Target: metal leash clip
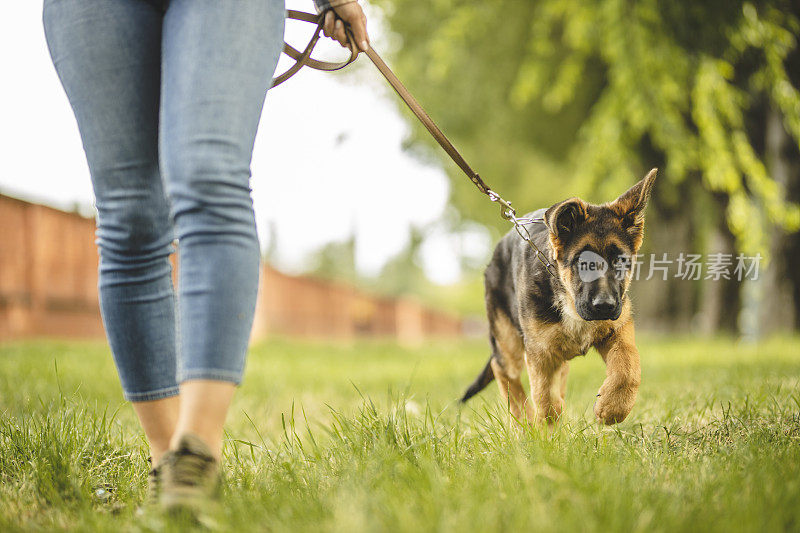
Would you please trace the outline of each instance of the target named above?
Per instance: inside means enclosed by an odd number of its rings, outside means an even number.
[[[545,255],[534,242],[525,224],[532,223],[544,223],[544,220],[540,218],[534,219],[526,217],[516,217],[516,212],[509,202],[504,199],[494,191],[487,188],[486,193],[490,200],[499,204],[502,218],[513,223],[516,231],[519,236],[530,245],[539,260],[551,276],[555,276],[551,264]]]
[[[511,203],[505,200],[498,194],[494,191],[490,189],[487,189],[486,193],[490,200],[499,204],[501,213],[500,214],[502,218],[506,220],[511,221],[515,220],[516,211],[511,205]]]

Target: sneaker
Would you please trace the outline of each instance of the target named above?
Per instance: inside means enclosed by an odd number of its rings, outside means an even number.
[[[220,477],[218,461],[213,457],[209,448],[201,439],[194,435],[188,434],[181,438],[176,449],[165,453],[155,473],[159,504],[167,511],[188,511],[193,514],[208,510],[209,506],[218,496]]]
[[[144,499],[136,512],[137,516],[142,516],[158,506],[160,494],[160,489],[161,465],[153,467],[152,457],[148,457],[147,461],[150,467],[147,480],[147,491]]]
[[[144,506],[151,507],[157,504],[160,496],[160,466],[153,467],[152,457],[148,457],[148,463],[150,466],[147,482],[147,493],[144,502]]]

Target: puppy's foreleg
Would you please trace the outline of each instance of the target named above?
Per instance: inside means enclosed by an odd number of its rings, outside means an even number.
[[[560,377],[560,396],[563,403],[565,398],[567,383],[567,378],[569,370],[569,362],[564,362],[559,373]]]
[[[607,340],[596,346],[606,365],[606,378],[601,387],[594,408],[594,412],[599,421],[605,424],[615,424],[624,420],[633,408],[639,388],[641,376],[639,353],[635,345],[633,320],[630,320]]]

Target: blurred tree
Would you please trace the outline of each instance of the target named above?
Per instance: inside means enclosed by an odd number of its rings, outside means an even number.
[[[462,269],[470,273],[461,281],[448,286],[439,285],[432,282],[427,278],[421,264],[420,253],[423,242],[433,228],[432,226],[421,227],[411,226],[409,243],[397,254],[386,263],[377,277],[371,280],[363,280],[362,283],[371,290],[391,296],[404,295],[412,295],[422,302],[434,308],[456,313],[465,316],[480,316],[484,311],[484,303],[482,298],[475,299],[475,295],[482,293],[482,278],[467,258],[462,257]]]
[[[765,137],[769,113],[774,113],[792,148],[780,157],[796,157],[800,136],[800,92],[789,65],[797,65],[800,6],[790,1],[737,2],[714,0],[693,3],[652,0],[609,0],[564,2],[559,0],[473,2],[466,0],[372,0],[383,9],[387,22],[397,36],[391,65],[489,184],[523,211],[550,204],[566,196],[579,195],[595,201],[611,200],[653,165],[662,168],[649,224],[670,225],[649,246],[659,250],[670,243],[684,250],[712,251],[715,242],[724,250],[782,256],[800,272],[799,258],[787,256],[787,248],[773,246],[775,233],[793,233],[800,228],[799,197],[786,195],[799,187],[797,173],[777,181],[767,163]],[[464,216],[504,231],[507,227],[453,165],[446,164],[453,181],[452,202]],[[690,287],[688,317],[707,306],[701,299],[713,296],[724,311],[715,327],[729,327],[739,301],[738,285],[710,290],[696,284]],[[420,126],[414,125],[413,147],[429,154],[433,145]],[[662,296],[675,315],[688,311],[669,289]],[[681,221],[684,227],[677,235],[669,229]]]
[[[262,259],[266,262],[272,264],[276,263],[278,260],[279,246],[279,237],[275,220],[271,219],[266,222],[267,228],[267,235],[268,243],[266,248],[262,250]]]
[[[466,316],[481,315],[485,306],[482,299],[477,299],[473,296],[480,293],[482,282],[469,258],[464,258],[462,268],[471,269],[467,279],[449,286],[444,286],[433,283],[426,276],[422,267],[420,257],[420,248],[432,226],[417,227],[412,225],[409,230],[409,242],[383,266],[378,275],[374,277],[364,275],[356,269],[355,252],[357,241],[354,234],[345,240],[324,244],[310,256],[308,266],[302,273],[329,280],[344,281],[373,293],[392,297],[401,296],[413,296],[423,303],[433,308]]]
[[[306,273],[325,279],[340,280],[355,283],[360,279],[356,268],[355,259],[356,239],[354,231],[346,240],[327,243],[318,249],[310,258],[310,267],[306,269]]]
[[[383,266],[379,275],[374,281],[373,288],[382,293],[392,295],[402,295],[422,292],[429,284],[420,264],[419,251],[424,239],[424,229],[411,225],[409,232],[409,243]]]

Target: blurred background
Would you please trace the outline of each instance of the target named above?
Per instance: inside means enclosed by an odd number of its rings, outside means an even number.
[[[600,0],[596,2],[529,1],[375,0],[365,4],[373,45],[483,178],[523,213],[577,195],[594,202],[611,201],[655,166],[661,170],[647,213],[643,267],[632,292],[639,327],[650,331],[710,335],[724,333],[751,339],[800,327],[800,57],[797,41],[800,7],[794,2],[685,2]],[[331,74],[305,70],[267,96],[252,164],[252,187],[265,262],[254,336],[293,335],[326,337],[391,336],[413,344],[431,336],[481,334],[484,328],[482,274],[494,244],[510,227],[429,137],[364,56],[347,70]],[[41,24],[41,2],[6,3],[0,10],[0,54],[5,73],[0,104],[0,338],[46,335],[102,336],[96,300],[96,257],[91,186],[76,124],[49,58]],[[286,40],[302,48],[314,27],[287,21]],[[757,258],[758,270],[740,280],[735,269],[738,257]],[[679,258],[700,255],[702,269],[697,276],[686,276]],[[315,56],[341,59],[340,47],[324,42]],[[286,7],[313,12],[311,0],[290,0]],[[708,268],[726,262],[725,276]]]

